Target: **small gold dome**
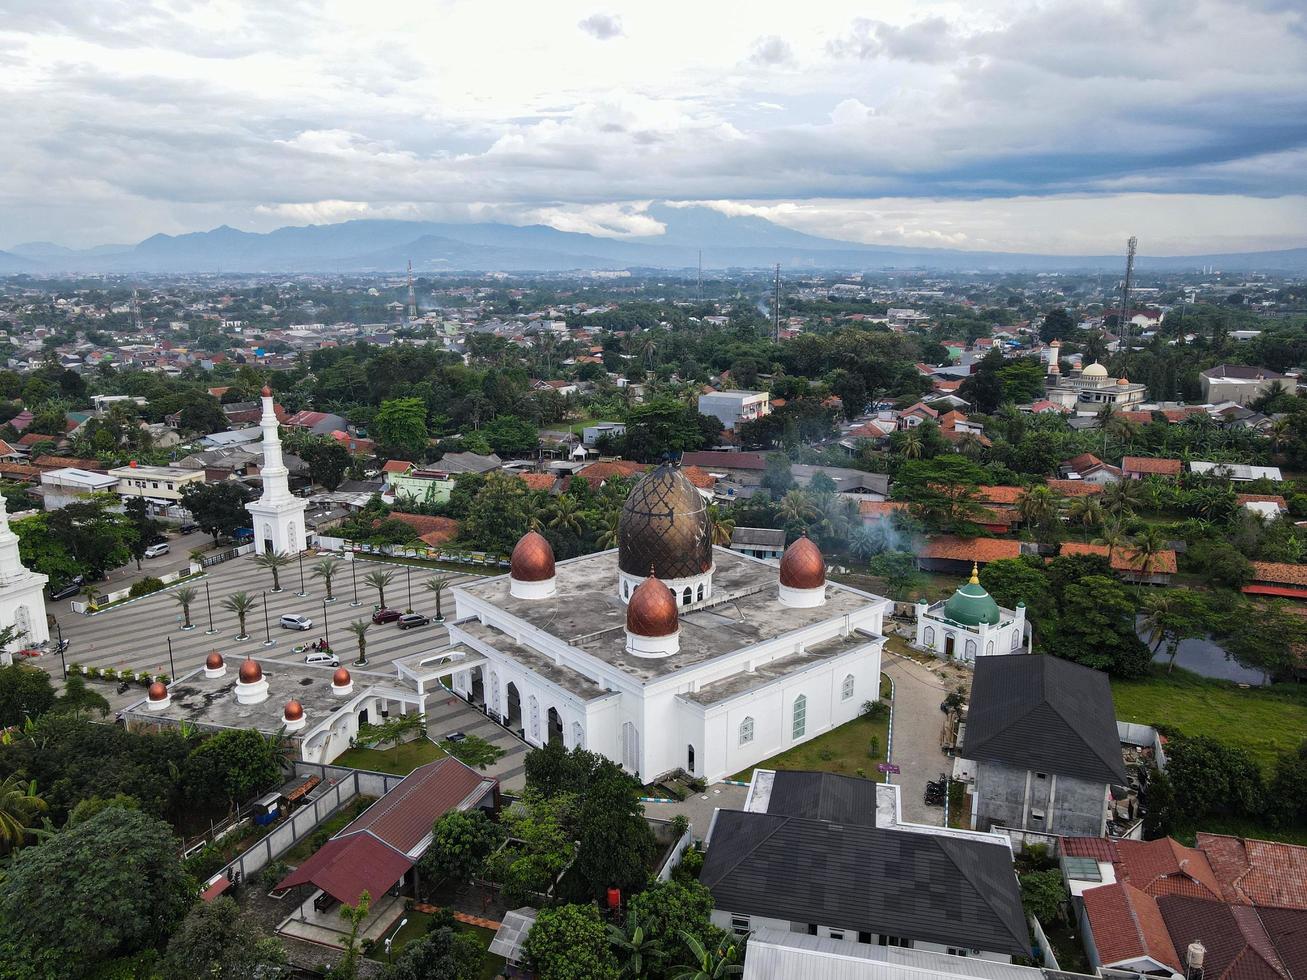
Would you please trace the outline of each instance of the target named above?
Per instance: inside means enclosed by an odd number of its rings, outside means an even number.
[[[341,687],[349,685],[352,680],[350,672],[344,667],[340,667],[333,673],[332,684],[337,687]]]

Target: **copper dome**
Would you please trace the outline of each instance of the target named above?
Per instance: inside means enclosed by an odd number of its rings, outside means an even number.
[[[680,627],[676,600],[669,588],[651,574],[635,589],[627,605],[626,630],[633,634],[646,637],[668,636],[677,632]]]
[[[215,650],[209,653],[206,659],[205,667],[210,670],[216,670],[225,667],[225,660],[221,653]]]
[[[304,714],[303,708],[298,700],[292,699],[285,704],[284,713],[284,719],[287,721],[296,721],[302,718]]]
[[[513,550],[510,563],[510,574],[512,579],[524,582],[544,581],[553,578],[555,574],[555,559],[549,542],[538,532],[530,530],[520,538]]]
[[[618,532],[619,569],[631,576],[644,576],[652,567],[654,576],[666,580],[694,577],[712,569],[711,531],[706,500],[677,466],[668,463],[659,466],[644,476],[632,490],[622,508]]]
[[[269,386],[264,385],[261,391],[261,397],[272,397],[272,391]]]
[[[151,701],[161,701],[167,698],[168,694],[168,690],[165,684],[160,681],[156,681],[151,683],[148,689],[148,699]]]
[[[240,682],[248,684],[256,683],[262,679],[263,673],[260,665],[252,659],[247,658],[241,665],[239,671],[239,678]]]
[[[332,683],[334,686],[341,687],[349,685],[352,681],[350,672],[344,667],[340,667],[333,673]]]
[[[825,561],[820,551],[812,540],[804,536],[796,540],[786,549],[780,563],[780,585],[796,589],[814,589],[823,587],[825,583]]]

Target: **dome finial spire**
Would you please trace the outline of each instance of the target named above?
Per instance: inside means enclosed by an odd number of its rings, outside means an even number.
[[[979,584],[978,571],[978,564],[973,561],[973,567],[970,579],[970,584],[977,585]]]

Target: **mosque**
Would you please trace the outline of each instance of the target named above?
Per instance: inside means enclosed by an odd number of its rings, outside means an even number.
[[[1050,358],[1047,369],[1045,399],[1080,415],[1095,415],[1107,405],[1114,411],[1128,411],[1147,401],[1148,391],[1145,385],[1130,382],[1126,377],[1112,379],[1103,364],[1095,361],[1078,372],[1065,376],[1061,374],[1059,362],[1061,343],[1055,339],[1050,345]]]
[[[933,652],[949,660],[957,659],[973,665],[979,656],[1019,653],[1024,643],[1029,653],[1029,641],[1026,637],[1026,606],[1019,601],[1015,610],[1001,607],[979,582],[978,568],[973,565],[971,577],[946,600],[931,605],[923,600],[916,605],[916,646]]]
[[[647,781],[678,770],[709,780],[724,778],[857,717],[865,703],[878,699],[884,620],[892,605],[886,599],[826,580],[824,559],[815,543],[805,537],[789,545],[778,566],[714,545],[706,502],[676,464],[664,464],[650,471],[633,489],[621,512],[617,549],[556,563],[546,538],[530,530],[512,552],[510,576],[476,581],[452,590],[457,614],[449,626],[454,690],[536,746],[553,740],[599,752]]]

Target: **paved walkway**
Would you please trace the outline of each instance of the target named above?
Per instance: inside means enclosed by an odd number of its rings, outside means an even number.
[[[926,782],[937,779],[951,767],[951,759],[942,752],[941,739],[945,717],[939,707],[949,689],[956,686],[951,667],[942,663],[928,666],[886,651],[882,670],[893,680],[895,692],[891,762],[901,767],[901,774],[890,777],[900,788],[902,814],[904,821],[943,826],[944,808],[925,805],[923,801]],[[947,683],[940,675],[948,671]]]
[[[689,819],[696,839],[702,839],[708,834],[715,809],[742,809],[748,792],[748,787],[722,783],[709,785],[705,793],[692,795],[683,801],[670,803],[644,802],[645,816],[669,821],[681,813]]]
[[[525,787],[525,758],[529,750],[528,745],[474,707],[454,694],[428,693],[427,706],[427,721],[428,735],[437,742],[454,732],[477,735],[504,750],[505,754],[495,763],[486,768],[485,774],[499,779],[503,792],[516,793]]]

